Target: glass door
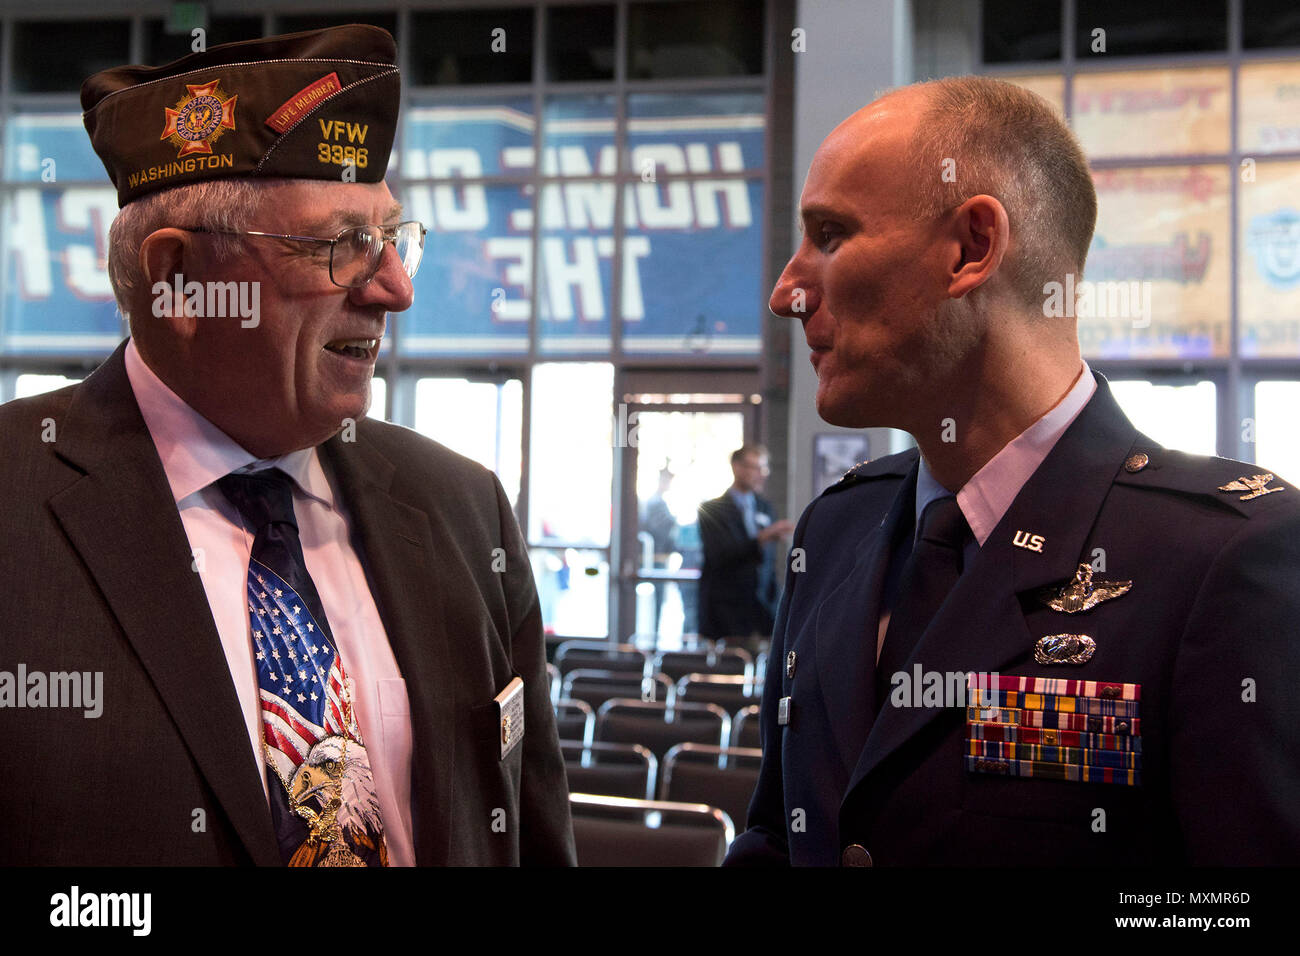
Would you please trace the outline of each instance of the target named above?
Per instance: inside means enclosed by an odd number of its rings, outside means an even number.
[[[743,395],[707,397],[734,398],[734,402],[708,402],[636,403],[627,405],[627,440],[624,457],[621,544],[619,637],[645,646],[671,650],[691,641],[697,630],[698,584],[702,554],[697,517],[700,503],[722,495],[733,482],[729,456],[754,434],[754,407]],[[666,398],[703,398],[707,396],[662,396]]]

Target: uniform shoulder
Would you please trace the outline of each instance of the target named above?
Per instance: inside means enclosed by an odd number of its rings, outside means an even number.
[[[827,495],[845,490],[863,482],[889,478],[904,478],[916,462],[919,452],[915,447],[905,451],[874,459],[868,459],[858,463],[844,473],[838,482],[827,488],[822,494]]]
[[[1117,484],[1154,489],[1214,500],[1246,517],[1254,517],[1279,510],[1288,511],[1300,508],[1300,490],[1268,470],[1265,466],[1221,457],[1198,455],[1164,448],[1153,442],[1139,442],[1130,452],[1116,478]]]

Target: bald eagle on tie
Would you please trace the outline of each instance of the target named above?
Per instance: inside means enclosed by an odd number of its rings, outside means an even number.
[[[321,838],[306,840],[291,858],[289,866],[365,866],[356,849],[371,855],[378,849],[380,865],[387,865],[387,855],[378,800],[365,746],[355,740],[335,735],[324,738],[313,745],[293,776],[289,796],[291,804]],[[312,800],[324,809],[317,811],[311,808]]]

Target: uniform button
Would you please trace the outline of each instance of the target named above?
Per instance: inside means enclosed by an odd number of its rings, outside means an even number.
[[[1124,464],[1125,470],[1130,473],[1135,473],[1140,471],[1148,465],[1149,461],[1149,456],[1144,453],[1136,453],[1128,458]]]
[[[871,856],[865,848],[858,844],[853,844],[843,850],[841,861],[843,867],[872,867],[873,863]]]
[[[786,666],[786,674],[787,678],[792,679],[795,674],[797,659],[797,653],[793,650],[787,653]]]

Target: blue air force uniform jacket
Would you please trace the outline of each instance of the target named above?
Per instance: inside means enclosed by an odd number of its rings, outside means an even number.
[[[995,707],[875,705],[875,641],[891,541],[913,530],[917,450],[859,465],[809,506],[799,521],[776,626],[762,708],[763,765],[749,812],[750,827],[729,850],[727,865],[925,865],[1300,864],[1300,490],[1280,480],[1254,482],[1265,467],[1166,450],[1133,428],[1098,375],[1098,390],[1022,490],[936,614],[903,668],[908,674],[997,673],[1002,676],[1102,682],[1058,696],[1004,693]],[[1040,746],[1054,738],[1019,730],[1020,743],[978,739],[987,718],[1128,734],[1080,737],[1075,753]],[[1075,614],[1054,609],[1046,602],[1076,578],[1081,563],[1096,569],[1093,583],[1132,581],[1128,591]],[[1096,648],[1083,663],[1037,663],[1033,652],[1040,639],[1057,633],[1088,636]],[[1099,758],[1126,765],[1108,774],[1094,764]]]

